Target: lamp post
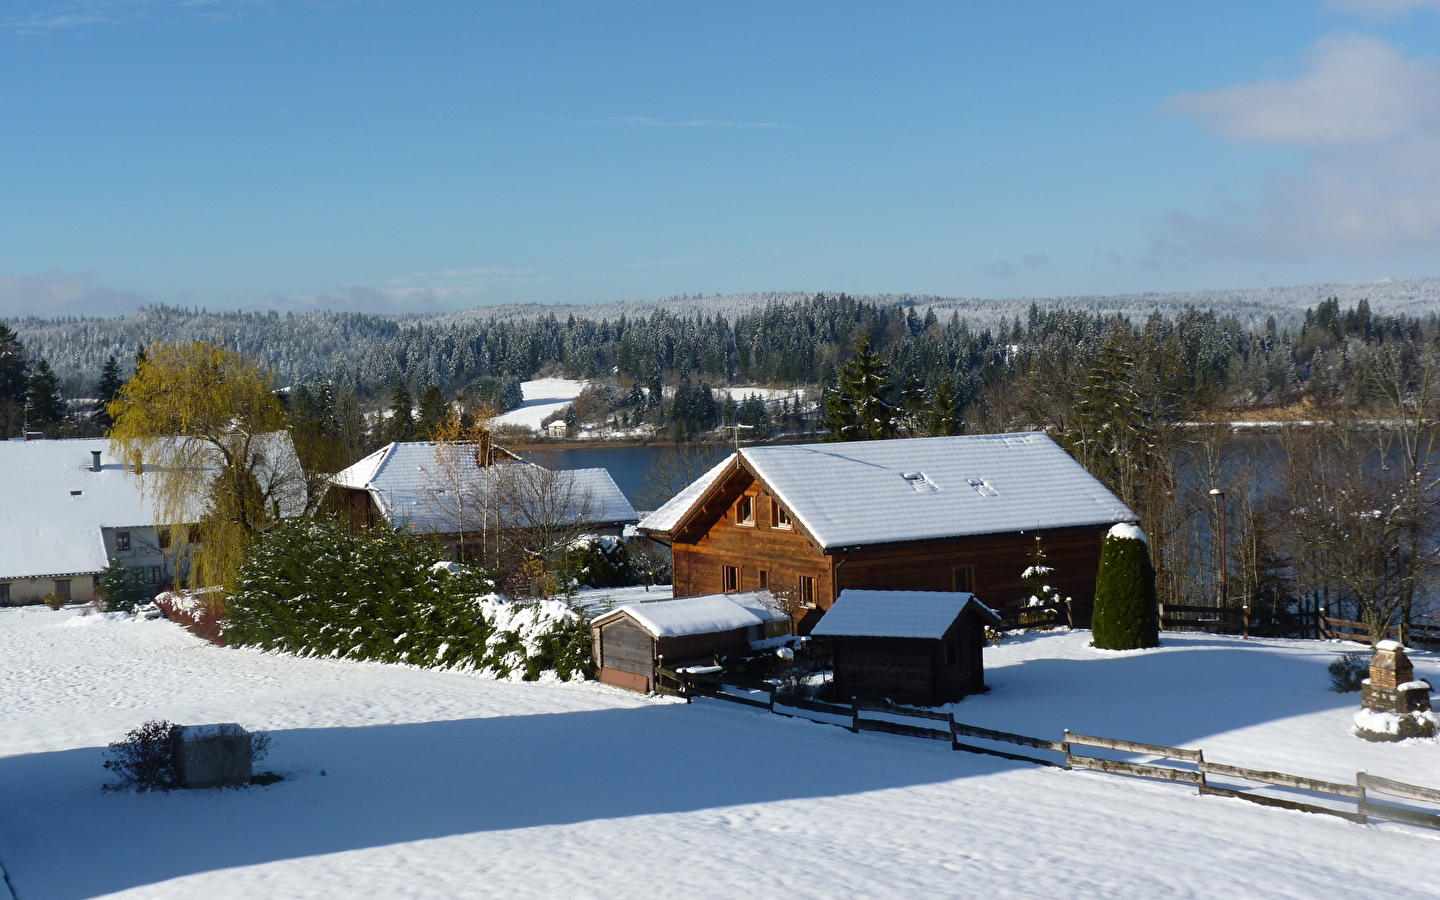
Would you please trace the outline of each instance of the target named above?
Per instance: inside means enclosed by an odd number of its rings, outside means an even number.
[[[1219,537],[1219,607],[1224,608],[1228,600],[1227,581],[1227,548],[1225,502],[1225,495],[1223,491],[1217,488],[1212,488],[1209,492],[1210,496],[1216,499]]]

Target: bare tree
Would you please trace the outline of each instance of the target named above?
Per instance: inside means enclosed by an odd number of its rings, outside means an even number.
[[[553,579],[541,575],[552,571],[565,551],[591,527],[595,517],[593,496],[576,472],[564,470],[554,470],[530,463],[519,463],[498,468],[492,475],[497,523],[498,559],[513,587],[529,588],[531,592],[544,596],[554,593]]]
[[[490,410],[485,407],[477,421],[467,421],[453,411],[435,430],[434,463],[421,466],[429,503],[433,531],[454,536],[455,548],[461,562],[477,557],[483,562],[489,562],[494,552],[492,536],[496,523],[494,492],[495,468],[498,464],[515,463],[516,457],[495,445],[489,426]]]

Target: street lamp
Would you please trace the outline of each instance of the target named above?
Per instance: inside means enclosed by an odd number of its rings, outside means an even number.
[[[1225,495],[1223,491],[1217,488],[1212,488],[1208,494],[1217,500],[1219,533],[1219,607],[1224,608],[1228,601],[1227,578],[1228,565],[1227,560],[1226,518],[1225,511]]]

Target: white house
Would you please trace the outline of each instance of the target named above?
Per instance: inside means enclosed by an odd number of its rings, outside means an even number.
[[[518,487],[528,494],[536,516],[566,518],[594,533],[620,534],[624,526],[638,522],[638,515],[605,468],[550,470],[525,461],[498,447],[480,448],[431,442],[398,442],[389,444],[333,476],[326,501],[332,508],[343,507],[359,523],[366,526],[382,520],[441,535],[477,532],[485,528],[502,527],[502,510],[514,512],[513,495]]]
[[[139,478],[113,458],[108,438],[0,442],[0,605],[34,604],[53,592],[77,601],[93,600],[97,576],[114,558],[136,573],[142,582],[155,590],[174,579],[175,553],[168,549],[167,529],[157,529],[155,507],[142,490]],[[269,436],[278,467],[299,469],[288,432]],[[282,515],[298,515],[304,511],[303,484],[280,498]]]

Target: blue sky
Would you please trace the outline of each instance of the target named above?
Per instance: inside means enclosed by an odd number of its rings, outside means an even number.
[[[149,301],[223,308],[430,310],[509,302],[587,302],[767,290],[902,292],[1001,297],[1241,287],[1440,274],[1440,0],[1347,0],[1298,3],[447,3],[389,0],[7,0],[0,20],[0,315],[121,313]]]

